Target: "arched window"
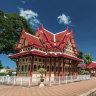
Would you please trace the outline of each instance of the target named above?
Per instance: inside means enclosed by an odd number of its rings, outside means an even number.
[[[38,68],[38,70],[42,67],[39,65]]]
[[[39,62],[41,62],[41,59],[39,59]]]
[[[37,58],[35,58],[35,61],[37,61]]]
[[[47,72],[49,72],[49,64],[47,67]]]
[[[30,71],[31,67],[30,69],[30,65],[29,64],[28,71]]]
[[[24,63],[24,58],[23,61]]]
[[[34,67],[34,73],[36,70],[37,66],[35,64]]]
[[[21,58],[20,61],[21,62],[22,62]]]
[[[52,73],[54,70],[54,66],[52,64]]]
[[[22,73],[24,69],[23,70],[24,66],[22,64]]]
[[[45,68],[44,64],[42,67],[43,68]]]
[[[58,72],[58,67],[56,65],[56,72]]]
[[[60,71],[62,72],[62,67],[60,67]]]
[[[27,70],[27,65],[25,65],[25,73]]]
[[[18,71],[19,73],[20,70],[20,66],[19,64]]]

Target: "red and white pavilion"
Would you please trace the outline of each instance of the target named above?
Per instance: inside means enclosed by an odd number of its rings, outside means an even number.
[[[40,31],[38,27],[37,28],[35,35],[32,35],[26,32],[25,32],[24,28],[23,28],[18,44],[17,44],[15,49],[20,51],[19,52],[19,53],[9,56],[9,58],[12,58],[17,60],[17,76],[25,76],[38,77],[41,75],[38,73],[38,69],[42,67],[43,69],[44,67],[46,71],[44,76],[52,77],[59,76],[68,76],[72,75],[76,76],[77,74],[77,65],[81,63],[83,61],[78,58],[77,57],[78,53],[73,34],[72,30],[69,34],[68,26],[66,30],[55,34],[45,29],[42,24]]]
[[[84,69],[90,72],[91,76],[93,76],[93,73],[96,78],[96,62],[92,61],[87,67],[86,64],[78,65],[78,68],[80,68],[84,70]]]

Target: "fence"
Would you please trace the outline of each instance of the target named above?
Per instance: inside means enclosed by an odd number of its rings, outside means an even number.
[[[10,84],[14,85],[29,86],[35,86],[40,84],[40,79],[42,78],[38,77],[23,77],[9,76],[0,76],[0,83],[3,84]],[[53,85],[66,83],[71,82],[85,80],[90,79],[90,75],[80,75],[76,76],[64,76],[60,77],[62,76],[56,77],[49,77],[51,78],[47,77],[44,77],[44,84],[47,86],[52,86]]]

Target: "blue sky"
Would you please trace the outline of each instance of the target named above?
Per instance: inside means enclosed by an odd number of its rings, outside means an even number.
[[[68,25],[70,32],[72,28],[74,34],[75,40],[78,50],[80,50],[84,52],[85,53],[90,53],[93,57],[94,61],[96,61],[96,10],[96,0],[3,0],[1,1],[0,2],[0,10],[2,10],[6,13],[16,13],[20,15],[25,17],[29,22],[34,30],[36,30],[36,26],[41,26],[42,23],[46,29],[54,33],[56,33],[65,30]],[[14,62],[9,59],[7,55],[0,55],[0,59],[2,60],[2,64],[6,67],[7,65],[12,68],[15,68],[16,66]]]

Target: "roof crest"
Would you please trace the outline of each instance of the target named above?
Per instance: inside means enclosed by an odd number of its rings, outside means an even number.
[[[26,32],[25,33],[31,36],[35,37],[39,39],[39,38]]]
[[[55,34],[55,35],[59,34],[63,32],[66,32],[66,30],[56,33]]]
[[[45,30],[54,35],[55,34],[51,32],[44,28],[44,30]]]

